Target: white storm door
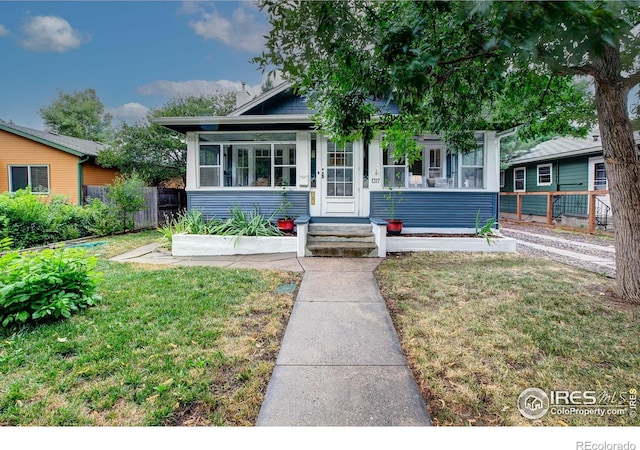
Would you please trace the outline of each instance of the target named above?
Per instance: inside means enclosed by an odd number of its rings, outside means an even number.
[[[347,143],[342,147],[331,141],[326,141],[326,144],[321,146],[323,150],[322,157],[321,177],[322,185],[322,216],[344,217],[359,216],[359,198],[361,181],[358,181],[360,176],[358,170],[358,145],[353,143]]]

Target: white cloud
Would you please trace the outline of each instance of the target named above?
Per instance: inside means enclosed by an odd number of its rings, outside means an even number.
[[[4,25],[0,24],[0,37],[5,36],[9,34],[9,31]]]
[[[149,108],[139,103],[132,102],[117,107],[111,108],[107,108],[107,112],[112,115],[114,119],[119,120],[130,123],[137,122],[141,120],[146,118]]]
[[[224,18],[216,9],[211,12],[200,11],[201,19],[197,20],[190,20],[189,25],[196,34],[202,37],[206,40],[210,39],[220,41],[229,46],[238,49],[256,53],[263,49],[265,40],[263,36],[268,32],[267,24],[259,22],[256,18],[256,14],[252,13],[242,6],[234,11],[231,18]]]
[[[65,19],[55,16],[37,16],[30,17],[22,28],[25,38],[21,41],[21,45],[29,50],[40,51],[64,52],[70,49],[79,47],[82,43],[89,40],[78,31],[73,29],[69,23]]]
[[[210,95],[217,91],[222,91],[226,92],[243,90],[241,81],[217,80],[198,80],[176,81],[159,80],[144,85],[137,88],[137,92],[144,95],[162,95],[171,98],[189,96],[195,96]],[[255,86],[247,86],[244,88],[254,95],[260,93],[260,85]]]

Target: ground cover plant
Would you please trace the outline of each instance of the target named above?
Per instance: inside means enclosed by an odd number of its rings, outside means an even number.
[[[98,304],[63,322],[24,327],[18,331],[0,332],[0,425],[110,425],[253,425],[274,365],[281,337],[294,298],[293,294],[275,294],[277,285],[298,281],[298,275],[269,271],[235,270],[201,267],[168,267],[109,262],[105,258],[158,240],[157,230],[102,239],[87,251],[99,257],[98,268],[104,275],[98,291],[104,297]]]
[[[640,309],[618,301],[609,294],[614,282],[599,275],[546,260],[505,254],[420,253],[387,258],[377,269],[376,276],[391,313],[404,349],[435,423],[439,425],[638,425],[638,419],[628,415],[612,416],[547,415],[534,421],[523,418],[516,407],[518,397],[525,388],[536,387],[546,390],[591,391],[629,396],[629,389],[640,387],[640,340]]]

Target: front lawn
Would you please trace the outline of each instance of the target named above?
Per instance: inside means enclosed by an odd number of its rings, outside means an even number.
[[[97,305],[63,322],[26,327],[16,332],[0,331],[0,425],[133,425],[252,425],[257,417],[294,298],[292,294],[275,294],[278,284],[299,282],[299,275],[271,271],[233,270],[199,267],[164,267],[109,262],[101,258],[98,270],[104,274],[99,290],[104,299]],[[89,251],[104,258],[156,240],[161,235],[154,231],[103,239],[104,243]]]
[[[613,282],[598,275],[545,260],[505,254],[422,253],[388,258],[377,269],[377,279],[390,310],[404,349],[435,423],[441,425],[640,425],[638,417],[606,415],[602,417],[549,414],[535,421],[523,418],[516,407],[518,397],[525,388],[536,387],[546,390],[597,391],[599,404],[620,403],[620,394],[625,394],[628,403],[630,388],[640,388],[640,308],[617,303],[608,295]]]

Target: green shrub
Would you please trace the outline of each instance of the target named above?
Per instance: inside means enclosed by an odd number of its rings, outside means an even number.
[[[39,322],[56,319],[67,318],[74,312],[95,304],[99,297],[96,293],[97,285],[97,275],[95,271],[96,258],[88,257],[82,249],[64,249],[36,251],[19,253],[15,251],[7,253],[0,257],[0,326],[5,327],[13,326],[28,322]]]
[[[105,204],[97,199],[93,199],[88,205],[83,207],[72,204],[63,196],[44,197],[33,194],[28,190],[21,190],[15,193],[6,193],[0,194],[0,237],[11,237],[15,248],[26,248],[93,235],[106,235],[125,230],[120,221],[117,208]]]
[[[103,236],[125,231],[122,223],[120,220],[118,210],[113,206],[106,204],[99,199],[91,199],[91,201],[84,206],[83,209],[86,215],[88,224],[87,229],[87,234]]]
[[[34,195],[28,190],[21,190],[13,194],[9,193],[4,193],[0,195],[0,215],[7,219],[8,223],[6,227],[8,231],[8,237],[12,237],[14,246],[18,248],[25,248],[39,245],[51,238],[51,230],[47,204],[41,201],[42,196]]]
[[[145,207],[146,202],[144,189],[145,184],[141,177],[135,173],[121,176],[115,179],[112,185],[109,186],[107,195],[109,199],[118,209],[122,218],[123,229],[130,225],[132,231],[134,227],[132,215]]]

